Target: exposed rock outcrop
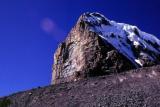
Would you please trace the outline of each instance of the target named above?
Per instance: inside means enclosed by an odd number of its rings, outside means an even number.
[[[64,42],[60,44],[54,56],[54,61],[53,74],[52,83],[57,83],[66,82],[72,80],[83,78],[88,76],[101,75],[112,72],[119,72],[122,70],[128,70],[134,68],[135,68],[130,61],[121,54],[111,45],[104,42],[100,36],[99,36],[95,33],[88,30],[89,25],[82,20],[84,16],[81,16],[78,22],[74,28],[72,30]]]
[[[160,63],[160,41],[155,37],[149,34],[140,31],[137,27],[125,24],[117,23],[109,20],[102,15],[98,13],[84,13],[79,19],[76,25],[71,31],[67,37],[65,41],[60,44],[54,55],[54,61],[52,79],[52,84],[54,84],[66,82],[92,76],[96,76],[118,72],[123,72],[127,70],[147,66],[151,66]],[[151,39],[149,41],[145,36]]]

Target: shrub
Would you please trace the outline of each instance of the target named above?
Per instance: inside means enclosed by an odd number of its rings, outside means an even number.
[[[5,98],[2,100],[0,100],[0,107],[8,107],[11,103],[10,99]]]

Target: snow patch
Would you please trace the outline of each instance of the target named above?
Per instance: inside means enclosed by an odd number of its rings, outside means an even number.
[[[121,53],[125,56],[138,68],[140,66],[138,65],[143,66],[143,65],[139,59],[140,58],[139,56],[144,57],[147,55],[146,59],[147,58],[150,60],[154,60],[153,55],[152,53],[147,54],[149,53],[142,51],[147,49],[150,52],[152,52],[156,54],[156,55],[160,55],[160,40],[153,35],[146,33],[140,30],[138,27],[131,25],[123,23],[118,23],[114,21],[112,21],[108,19],[104,16],[98,13],[87,13],[87,14],[84,19],[84,21],[86,21],[90,23],[92,25],[89,30],[98,34],[101,38],[108,43],[109,43]],[[133,47],[135,48],[139,48],[142,50],[137,54],[139,54],[138,58],[134,53]],[[102,20],[105,20],[111,24],[107,25],[106,25],[102,23]],[[151,45],[155,44],[159,45],[155,48],[156,47]]]
[[[144,66],[143,65],[139,59],[135,59],[135,63],[136,61],[140,66]]]

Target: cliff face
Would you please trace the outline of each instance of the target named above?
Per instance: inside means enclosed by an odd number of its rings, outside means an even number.
[[[140,31],[137,27],[121,23],[117,23],[109,20],[102,15],[98,13],[84,13],[79,19],[75,26],[68,35],[65,41],[60,44],[54,55],[54,61],[52,77],[52,84],[63,83],[63,82],[74,81],[83,78],[108,74],[116,72],[123,72],[127,70],[147,66],[151,66],[157,64],[159,64],[160,60],[160,42],[157,38],[152,35]]]
[[[131,69],[136,68],[127,58],[116,50],[113,46],[108,43],[107,43],[96,33],[89,31],[89,25],[85,22],[83,21],[84,17],[85,16],[81,16],[75,27],[73,28],[64,42],[60,44],[54,56],[54,61],[52,79],[52,84],[53,84],[75,80],[86,77],[91,76],[103,75],[108,73],[119,72]]]
[[[133,70],[124,73],[120,73],[108,75],[89,78],[81,80],[75,82],[71,82],[62,84],[58,84],[45,87],[41,88],[38,88],[27,91],[22,92],[15,94],[9,96],[4,98],[0,98],[0,107],[160,107],[160,66],[152,66],[154,67],[150,67]]]

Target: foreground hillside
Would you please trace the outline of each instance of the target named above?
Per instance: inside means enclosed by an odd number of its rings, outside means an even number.
[[[160,65],[159,65],[157,66],[156,66],[134,70],[125,73],[108,75],[104,76],[94,77],[78,81],[73,82],[54,85],[41,88],[33,89],[28,91],[22,92],[8,96],[9,97],[1,98],[0,101],[0,106],[2,107],[8,105],[10,105],[7,107],[125,107],[160,107]]]

